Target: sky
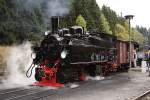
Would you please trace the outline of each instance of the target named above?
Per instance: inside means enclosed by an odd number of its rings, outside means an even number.
[[[129,15],[127,14],[132,15],[134,15],[134,17],[132,21],[131,22],[132,27],[135,27],[137,25],[145,27],[150,28],[150,0],[96,0],[98,4],[100,7],[101,9],[102,5],[104,5],[108,6],[112,9],[117,12],[118,15],[121,15],[122,12],[122,16]]]

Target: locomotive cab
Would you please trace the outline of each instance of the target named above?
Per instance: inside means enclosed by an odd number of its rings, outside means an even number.
[[[50,31],[45,31],[44,34],[46,36],[50,34],[52,32]]]
[[[64,35],[67,34],[69,34],[69,29],[65,28],[63,28],[62,31]]]
[[[74,26],[70,28],[70,33],[73,34],[83,35],[84,33],[84,31],[82,27],[80,26]]]
[[[71,36],[68,28],[64,28],[59,31],[59,35],[63,37],[66,36]]]

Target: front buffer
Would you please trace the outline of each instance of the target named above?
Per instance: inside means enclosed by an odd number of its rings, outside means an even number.
[[[39,67],[35,68],[35,78],[37,82],[36,82],[32,85],[41,86],[45,86],[60,87],[64,87],[64,84],[58,83],[57,84],[57,79],[56,75],[58,68],[59,66],[60,68],[60,59],[59,59],[54,62],[50,62],[49,60],[45,60]]]

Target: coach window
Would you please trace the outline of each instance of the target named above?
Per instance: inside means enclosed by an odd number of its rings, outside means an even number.
[[[68,34],[69,34],[69,29],[65,28],[63,28],[62,31],[63,35]]]
[[[105,59],[107,62],[109,58],[109,54],[105,54]]]
[[[92,53],[91,56],[91,61],[94,61],[94,53]]]
[[[82,28],[77,28],[76,31],[77,34],[83,34],[83,32]]]
[[[105,59],[105,55],[103,53],[101,56],[101,61],[104,61]]]
[[[99,61],[99,54],[97,53],[95,54],[96,58],[96,61]]]

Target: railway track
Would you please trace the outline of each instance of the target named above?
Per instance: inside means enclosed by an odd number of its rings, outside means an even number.
[[[23,88],[19,87],[21,88],[17,88],[2,90],[0,90],[0,100],[35,100],[46,97],[47,96],[52,95],[55,91],[57,89],[53,89],[46,87],[35,87],[25,88],[21,87]]]
[[[0,89],[0,100],[46,100],[46,98],[48,98],[53,95],[59,94],[59,93],[61,94],[65,92],[66,90],[66,93],[69,89],[70,91],[71,86],[70,88],[71,84],[67,84],[66,86],[58,89],[53,88],[45,87],[34,86],[22,87],[7,89]],[[91,84],[91,81],[85,81],[83,82],[79,82],[80,86],[81,84],[84,85],[82,84],[89,86],[91,86],[92,83],[96,81],[93,81]]]
[[[30,86],[26,88],[27,87],[21,87],[9,89],[5,89],[1,90],[0,88],[0,100],[47,100],[46,98],[50,97],[50,96],[58,94],[62,94],[62,93],[66,92],[72,88],[76,88],[79,86],[75,87],[71,87],[72,84],[68,84],[64,87],[55,88],[53,87],[44,87],[34,86]],[[91,83],[89,82],[82,82],[80,83],[79,81],[79,84],[89,85]]]
[[[95,91],[91,91],[95,93],[96,93],[95,90],[97,91],[103,90],[105,87],[101,89],[101,87],[106,86],[106,91],[108,87],[107,88],[106,84],[109,86],[110,90],[115,86],[109,84],[117,84],[117,83],[121,84],[128,81],[130,81],[130,77],[124,76],[122,74],[120,75],[117,74],[117,75],[110,76],[101,81],[100,80],[100,84],[95,81],[92,80],[76,83],[80,85],[78,88],[72,89],[70,88],[70,84],[68,84],[64,87],[63,88],[55,89],[47,87],[42,87],[32,86],[26,87],[28,88],[21,87],[10,89],[6,89],[4,90],[0,89],[0,100],[50,100],[54,98],[57,98],[59,94],[60,98],[61,98],[62,94],[66,94],[67,97],[69,93],[71,97],[74,93],[77,94],[78,94],[77,91],[80,91],[82,92],[79,93],[85,92],[85,94],[87,89],[87,94],[88,93],[89,93],[88,91],[93,90]],[[141,99],[149,94],[150,94],[150,91],[148,91],[138,97],[134,99],[134,98],[131,100],[150,100],[150,99]],[[100,87],[100,90],[96,88]],[[115,99],[118,100],[122,100],[120,99]],[[120,83],[121,81],[122,83]],[[94,85],[96,86],[93,86]],[[93,88],[95,89],[92,89]],[[81,90],[84,90],[82,91]],[[65,96],[64,97],[65,99]]]
[[[144,93],[140,95],[134,99],[132,100],[150,100],[150,90],[149,90]]]

